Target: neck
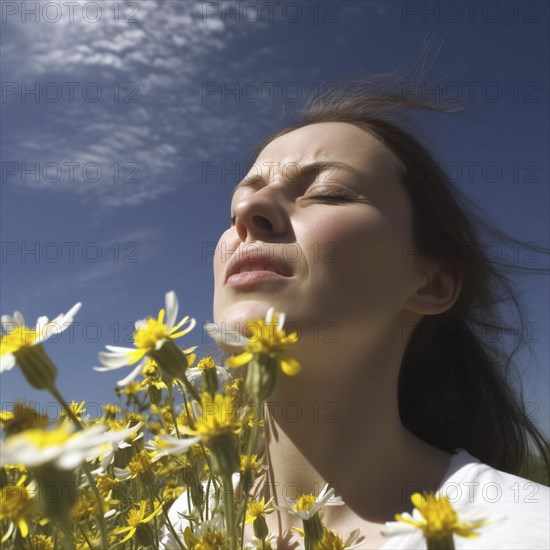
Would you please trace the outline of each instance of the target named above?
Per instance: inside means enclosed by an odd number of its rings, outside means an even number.
[[[389,345],[396,338],[370,349],[367,343],[360,354],[356,345],[317,344],[308,349],[298,348],[294,356],[301,361],[303,368],[298,376],[290,379],[280,372],[276,393],[265,406],[266,447],[268,462],[267,497],[273,496],[277,507],[290,507],[301,493],[319,494],[325,483],[330,482],[346,505],[325,507],[323,517],[326,525],[352,525],[360,521],[378,523],[394,520],[393,514],[411,509],[410,495],[418,490],[436,490],[448,466],[450,456],[430,446],[405,429],[399,417],[397,398],[397,377],[405,346]],[[294,516],[279,512],[278,519],[280,532],[295,526],[301,527],[301,522]]]

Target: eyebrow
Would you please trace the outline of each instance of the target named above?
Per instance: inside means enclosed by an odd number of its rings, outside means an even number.
[[[301,166],[298,165],[299,173],[298,180],[316,170],[322,171],[332,167],[341,168],[350,171],[363,178],[366,176],[356,168],[344,162],[327,160],[325,161],[317,161]],[[232,199],[239,188],[253,186],[259,183],[267,181],[260,175],[255,175],[244,179],[236,185],[232,192]]]

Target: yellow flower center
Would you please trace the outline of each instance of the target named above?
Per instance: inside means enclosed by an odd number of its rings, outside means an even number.
[[[144,368],[142,373],[145,377],[154,378],[154,379],[159,378],[160,375],[158,371],[157,365],[155,361],[149,358],[148,358],[146,362],[146,366]]]
[[[212,357],[208,356],[203,358],[198,362],[197,366],[199,370],[204,371],[210,369],[215,369],[216,365],[215,362]]]
[[[9,353],[14,353],[25,347],[30,347],[39,334],[34,330],[30,329],[23,325],[15,327],[9,334],[2,334],[0,346],[0,356]]]
[[[69,425],[64,424],[57,428],[50,430],[33,429],[24,431],[22,435],[36,447],[40,449],[63,444],[70,438],[72,434]]]
[[[147,472],[151,467],[152,462],[150,456],[146,450],[142,450],[133,457],[129,462],[127,467],[129,471],[135,475]]]
[[[21,432],[28,429],[35,429],[47,426],[49,422],[47,417],[39,413],[40,412],[23,402],[14,402],[13,411],[0,411],[0,425],[2,425],[6,433],[10,435]]]
[[[263,514],[268,514],[274,511],[271,506],[267,506],[263,497],[261,501],[251,501],[248,505],[247,514],[249,517],[254,519]]]
[[[24,515],[31,505],[33,500],[31,495],[29,494],[24,485],[14,485],[10,484],[1,489],[0,495],[0,519],[8,518],[12,520],[16,520]]]
[[[225,534],[215,531],[211,530],[207,530],[205,534],[201,538],[193,547],[193,550],[217,550],[224,547],[225,541]]]
[[[82,420],[82,414],[86,412],[86,408],[84,406],[85,402],[83,401],[79,403],[72,401],[69,406],[69,407],[71,411],[75,416],[78,420]],[[64,411],[61,412],[61,417],[64,418],[67,416],[67,413]]]
[[[107,414],[114,416],[120,412],[121,412],[121,408],[117,406],[112,404],[106,404],[102,406],[104,410]]]
[[[317,500],[315,496],[308,494],[304,495],[301,495],[298,499],[294,507],[295,511],[310,511],[313,506]]]
[[[128,512],[127,519],[127,525],[133,528],[137,528],[142,521],[143,519],[140,509],[133,509]]]
[[[94,513],[96,503],[95,499],[89,497],[84,495],[79,498],[73,507],[71,511],[71,518],[78,522],[84,521],[89,519]]]
[[[174,483],[170,483],[165,486],[163,492],[162,497],[164,501],[168,502],[174,500],[180,496],[184,492],[184,487],[175,485]]]
[[[458,522],[458,518],[457,514],[448,500],[444,496],[436,497],[433,495],[429,494],[423,499],[417,499],[415,505],[426,521],[426,523],[423,529],[426,534],[442,534],[451,533]]]
[[[246,468],[250,468],[252,470],[257,473],[260,469],[262,465],[262,460],[258,458],[256,454],[252,454],[249,460],[247,455],[240,455],[240,471],[244,471]]]
[[[107,475],[103,474],[98,476],[96,480],[97,485],[100,492],[103,497],[106,497],[113,488],[117,485],[121,483],[120,480],[111,477]]]
[[[231,431],[236,431],[239,427],[237,416],[238,411],[231,397],[218,394],[212,400],[212,396],[204,391],[202,398],[202,405],[203,413],[196,423],[196,433],[206,440],[214,436]]]
[[[54,550],[54,545],[52,536],[40,535],[36,535],[32,537],[32,547],[36,550]]]
[[[167,330],[167,325],[162,322],[163,315],[159,315],[159,319],[149,318],[148,317],[146,326],[135,331],[133,336],[136,347],[143,349],[152,350],[155,348],[157,341],[169,338],[169,334]]]
[[[244,326],[250,331],[249,343],[245,346],[248,351],[254,354],[276,354],[284,352],[288,345],[296,342],[298,338],[296,333],[287,335],[284,329],[280,330],[277,324],[278,320],[278,316],[274,314],[271,322],[267,323],[262,319],[255,321],[249,322]]]
[[[315,550],[345,550],[344,542],[340,536],[335,532],[326,528],[323,533],[323,537],[320,541],[315,544]]]

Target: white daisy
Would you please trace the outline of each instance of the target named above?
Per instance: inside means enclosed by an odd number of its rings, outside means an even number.
[[[0,345],[0,373],[12,369],[17,361],[17,357],[18,352],[26,350],[43,342],[56,335],[61,333],[69,327],[73,321],[82,304],[80,302],[76,304],[65,314],[61,313],[51,321],[48,321],[48,317],[42,315],[38,318],[34,329],[30,329],[25,325],[25,321],[23,315],[19,311],[15,311],[13,316],[5,315],[1,315],[1,321],[3,332]]]
[[[150,317],[135,322],[135,331],[133,335],[135,347],[131,348],[107,345],[107,352],[99,352],[99,360],[104,367],[93,367],[98,371],[110,371],[139,362],[132,372],[116,384],[124,387],[142,373],[146,365],[146,355],[161,349],[164,344],[185,335],[193,329],[196,323],[195,319],[191,319],[187,315],[175,325],[179,307],[178,298],[173,290],[165,294],[165,308],[161,309],[156,319]],[[195,350],[196,346],[182,351],[185,355]],[[185,329],[180,329],[188,321],[189,325]]]
[[[31,469],[48,464],[62,470],[71,470],[77,467],[84,461],[96,458],[103,453],[105,444],[115,442],[119,444],[131,434],[135,429],[107,432],[105,425],[98,425],[76,432],[72,424],[66,422],[52,430],[36,429],[30,429],[7,438],[0,447],[0,467],[9,464],[21,464]]]

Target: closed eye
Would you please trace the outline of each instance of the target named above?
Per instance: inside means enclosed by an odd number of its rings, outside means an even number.
[[[335,202],[339,202],[348,201],[352,198],[347,194],[343,193],[339,191],[326,191],[324,192],[320,192],[316,194],[308,194],[301,197],[301,200],[317,200]]]

